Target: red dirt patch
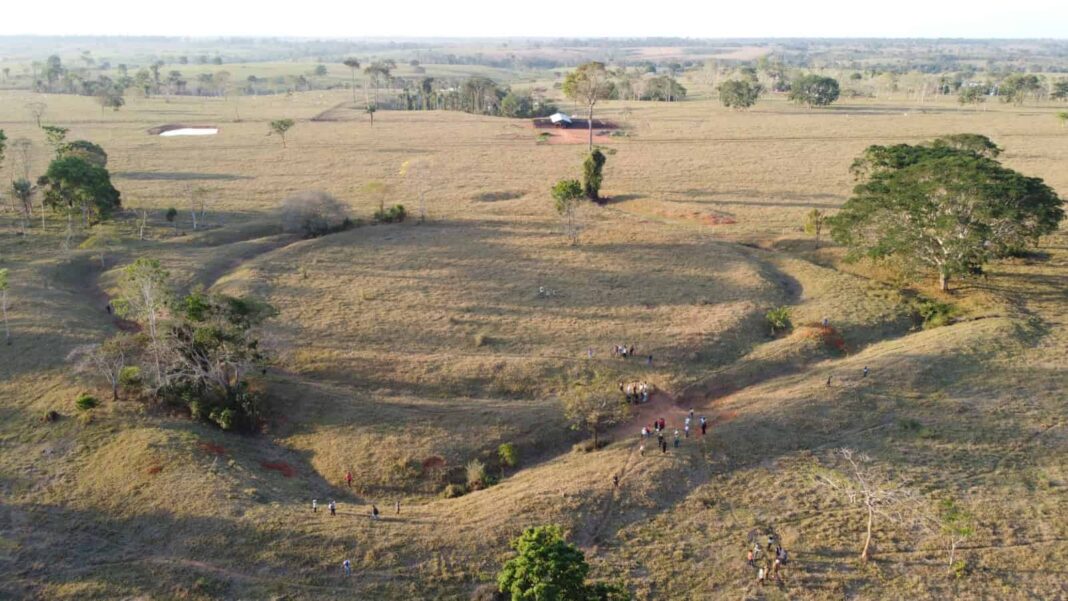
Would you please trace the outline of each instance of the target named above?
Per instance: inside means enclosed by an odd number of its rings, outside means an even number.
[[[226,454],[227,452],[224,446],[206,441],[201,441],[196,444],[199,448],[207,453],[221,456]]]
[[[296,470],[289,464],[285,462],[279,461],[277,462],[262,462],[260,463],[263,468],[270,470],[278,471],[282,475],[287,478],[291,478],[296,474]]]
[[[588,143],[589,138],[588,121],[584,119],[575,119],[572,125],[566,128],[554,126],[547,117],[532,120],[532,128],[540,135],[547,135],[546,144],[581,144]],[[593,139],[595,143],[601,144],[611,142],[611,137],[607,132],[618,129],[616,124],[606,121],[601,121],[594,119],[593,124],[594,134]]]
[[[802,324],[795,333],[799,336],[820,341],[825,347],[831,350],[842,353],[848,353],[848,346],[838,331],[832,326],[827,326],[817,323]]]
[[[155,475],[160,473],[164,468],[160,465],[153,465],[146,469],[146,473],[150,475]]]

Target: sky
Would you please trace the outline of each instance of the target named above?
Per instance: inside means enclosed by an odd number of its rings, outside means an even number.
[[[746,37],[849,37],[1068,38],[1068,0],[881,0],[770,0],[725,2],[713,0],[577,0],[535,3],[510,3],[505,0],[282,0],[186,0],[167,2],[136,0],[41,0],[37,2],[7,1],[0,22],[0,35],[111,35],[336,37],[650,37],[654,36],[699,38]]]

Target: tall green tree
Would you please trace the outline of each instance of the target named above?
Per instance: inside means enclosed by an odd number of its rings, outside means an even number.
[[[614,87],[604,63],[593,61],[581,65],[567,75],[563,84],[563,91],[565,95],[575,101],[584,103],[588,110],[588,122],[589,150],[593,151],[593,123],[594,107],[598,101],[611,97]]]
[[[576,180],[559,180],[552,188],[551,193],[556,211],[564,220],[565,234],[573,245],[578,243],[578,235],[577,214],[580,202],[584,195],[582,185]]]
[[[274,120],[269,123],[269,135],[274,134],[280,137],[285,149],[287,146],[287,141],[286,137],[287,133],[295,124],[295,120],[286,118],[287,119],[282,119]]]
[[[749,108],[755,104],[764,90],[761,84],[747,80],[729,80],[721,83],[717,87],[720,101],[725,107],[737,109],[745,109]]]
[[[606,161],[605,155],[599,149],[595,149],[587,155],[583,165],[583,191],[587,198],[593,201],[600,201],[599,191],[603,180],[603,168]]]
[[[163,322],[173,299],[169,284],[169,273],[163,269],[159,260],[141,257],[123,269],[119,282],[119,295],[113,303],[117,312],[120,316],[134,320],[144,325],[149,338],[149,349],[151,353],[154,370],[154,382],[157,390],[165,384],[163,365],[164,345],[164,331]]]
[[[69,220],[71,214],[81,211],[83,225],[108,218],[113,211],[121,206],[120,192],[112,185],[108,171],[77,156],[63,156],[52,161],[47,171],[38,181],[44,192],[44,203],[56,210],[67,212]]]
[[[584,601],[588,595],[586,580],[589,573],[589,566],[581,550],[565,541],[561,530],[558,526],[541,526],[526,529],[511,545],[517,555],[506,562],[498,576],[498,589],[513,601]]]
[[[923,145],[871,146],[852,166],[860,181],[851,198],[830,221],[832,238],[848,248],[847,260],[895,258],[910,271],[928,269],[937,273],[941,290],[948,290],[951,278],[979,270],[986,262],[1016,252],[1055,230],[1064,217],[1063,202],[1041,179],[1022,175],[979,153],[936,141]]]
[[[62,153],[66,143],[66,136],[69,130],[65,128],[57,126],[50,126],[46,125],[41,127],[45,134],[47,142],[53,149],[57,157]]]
[[[799,78],[792,83],[788,98],[793,102],[810,106],[826,106],[831,104],[839,98],[840,90],[838,83],[835,79],[814,74],[809,74]]]

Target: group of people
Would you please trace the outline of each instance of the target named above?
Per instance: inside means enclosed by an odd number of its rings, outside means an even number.
[[[646,440],[656,436],[658,447],[662,453],[666,453],[669,445],[667,439],[667,426],[665,418],[660,417],[650,425],[642,426],[639,450],[640,455],[644,456]],[[691,426],[694,418],[694,412],[692,408],[684,421],[683,432],[685,438],[689,438]],[[673,432],[673,440],[672,445],[676,448],[680,448],[682,437],[676,427]],[[708,422],[705,416],[699,416],[701,437],[707,433]]]
[[[747,552],[747,565],[751,568],[757,568],[757,583],[762,586],[770,579],[782,584],[782,569],[788,562],[788,553],[781,545],[775,533],[770,531],[767,534],[767,543],[766,548],[762,548],[759,541],[755,541],[752,548]]]
[[[650,385],[645,381],[626,383],[620,380],[619,385],[620,391],[623,392],[628,403],[643,403],[648,402],[650,394]]]

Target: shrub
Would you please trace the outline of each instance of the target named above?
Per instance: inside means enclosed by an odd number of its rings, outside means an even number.
[[[167,222],[174,222],[178,214],[177,208],[172,207],[167,209],[165,213],[165,218]]]
[[[465,467],[467,485],[470,490],[477,490],[487,485],[487,478],[486,469],[484,463],[477,459],[472,459]]]
[[[765,316],[767,321],[771,328],[771,335],[775,336],[778,331],[785,331],[791,328],[790,311],[789,307],[783,306],[768,310]]]
[[[572,446],[572,452],[579,453],[588,453],[603,448],[608,445],[612,441],[601,438],[597,439],[596,444],[592,438],[577,443]]]
[[[505,467],[514,467],[518,465],[519,458],[517,448],[511,443],[504,443],[498,446],[498,457],[501,468],[501,478],[505,477],[504,476]]]
[[[348,218],[346,207],[332,195],[321,191],[306,191],[291,195],[283,201],[281,210],[283,232],[299,234],[306,238],[312,238],[344,230],[352,227],[352,221]]]
[[[939,327],[951,324],[959,314],[959,310],[954,305],[933,300],[926,299],[920,301],[915,304],[915,308],[917,313],[922,320],[923,328],[928,329]]]
[[[140,368],[136,366],[126,366],[120,371],[119,378],[120,385],[127,388],[133,388],[139,386],[141,383],[141,375]]]
[[[447,499],[456,498],[464,495],[467,491],[466,487],[461,484],[451,483],[446,485],[442,492],[442,497]]]
[[[216,409],[211,412],[209,416],[210,420],[218,425],[221,429],[229,431],[235,428],[237,424],[238,415],[234,410],[230,408],[224,409]]]
[[[583,165],[583,191],[587,198],[593,201],[599,201],[599,192],[603,179],[603,167],[606,161],[605,155],[598,149],[594,149],[586,158]]]
[[[406,210],[403,205],[398,204],[388,208],[382,208],[374,212],[374,220],[381,223],[386,223],[403,222],[407,216]]]
[[[94,396],[87,393],[81,393],[75,400],[75,404],[76,408],[82,411],[87,411],[99,406],[99,400]]]

